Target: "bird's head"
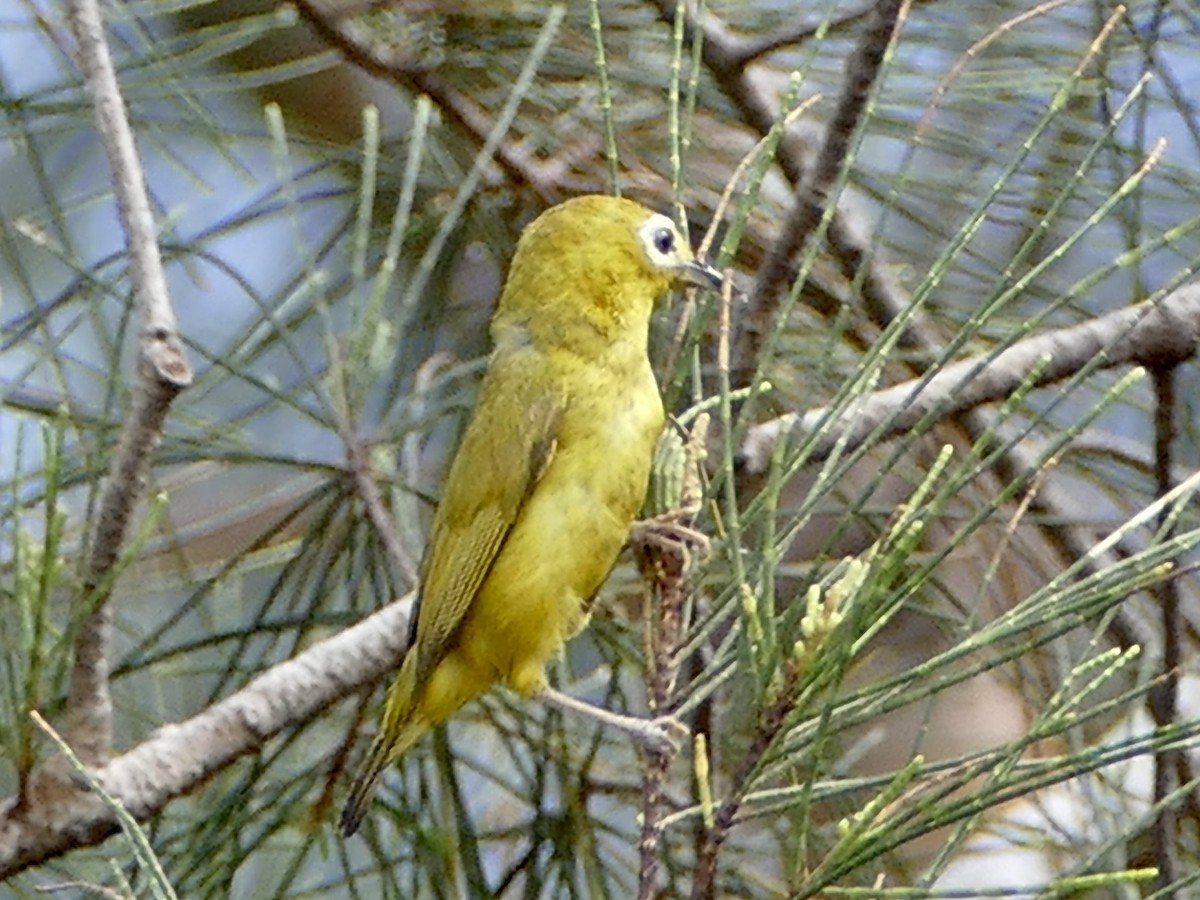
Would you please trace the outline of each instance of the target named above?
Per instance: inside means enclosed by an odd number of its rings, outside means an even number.
[[[498,309],[497,324],[520,324],[537,335],[546,326],[562,332],[595,331],[602,337],[629,336],[643,342],[654,300],[672,287],[686,284],[719,289],[722,279],[716,270],[696,258],[671,219],[627,199],[595,195],[575,198],[547,210],[525,229],[520,239]]]

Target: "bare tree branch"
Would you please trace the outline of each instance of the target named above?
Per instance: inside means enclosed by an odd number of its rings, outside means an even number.
[[[112,742],[111,707],[108,658],[112,624],[110,575],[124,543],[133,509],[143,494],[152,451],[160,438],[167,410],[177,393],[191,382],[192,373],[183,354],[157,243],[157,233],[134,140],[106,42],[97,0],[76,0],[69,5],[69,15],[76,42],[76,58],[95,112],[97,127],[112,172],[114,193],[129,255],[131,287],[140,319],[138,356],[133,405],[123,427],[99,509],[96,534],[84,582],[83,607],[76,626],[67,710],[67,737],[83,763],[99,766],[108,760]]]
[[[473,137],[482,147],[495,122],[489,113],[435,72],[412,57],[374,40],[348,19],[347,11],[339,7],[332,8],[319,0],[295,0],[294,5],[301,18],[324,40],[340,52],[348,62],[370,74],[419,93],[427,94],[449,119]],[[497,147],[495,155],[498,166],[515,182],[528,184],[549,203],[562,199],[557,185],[566,173],[563,165],[556,161],[541,163],[511,141],[504,141]]]
[[[409,596],[389,605],[360,622],[260,675],[239,691],[184,722],[163,726],[146,741],[94,771],[101,784],[137,819],[144,820],[161,810],[171,800],[187,793],[238,758],[258,751],[267,741],[284,730],[312,720],[332,704],[379,679],[397,666],[407,644],[407,619],[413,599]],[[68,792],[43,780],[34,790],[36,802],[16,816],[16,797],[0,802],[0,881],[17,872],[77,848],[97,845],[119,828],[114,814],[94,795],[78,787]]]
[[[1134,364],[1148,367],[1195,356],[1200,335],[1200,281],[1182,287],[1158,301],[1149,301],[1073,326],[1022,340],[997,354],[977,357],[948,365],[928,378],[914,379],[871,394],[841,416],[810,449],[809,459],[816,462],[826,457],[841,440],[854,447],[869,437],[880,440],[901,435],[928,418],[946,419],[1009,396],[1041,366],[1036,385],[1043,386],[1067,379],[1100,357],[1103,368]],[[807,435],[829,414],[824,407],[800,415],[789,414],[750,428],[741,449],[742,460],[750,472],[765,472],[776,442],[789,434]]]

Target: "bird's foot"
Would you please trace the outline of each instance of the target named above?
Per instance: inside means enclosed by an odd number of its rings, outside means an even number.
[[[656,566],[678,573],[686,572],[695,556],[705,557],[711,552],[711,545],[708,536],[690,525],[691,514],[683,511],[675,511],[635,522],[631,528],[630,541],[644,571]]]
[[[673,755],[679,752],[682,742],[690,733],[686,725],[675,716],[665,715],[650,719],[620,714],[589,704],[547,687],[540,694],[541,699],[556,708],[589,718],[603,726],[619,730],[650,751]]]
[[[679,753],[683,743],[690,735],[690,730],[683,721],[672,715],[664,715],[648,720],[640,720],[645,728],[645,736],[642,745],[648,750],[672,757]]]

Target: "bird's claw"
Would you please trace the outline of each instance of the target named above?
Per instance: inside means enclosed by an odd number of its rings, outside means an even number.
[[[643,573],[651,573],[657,570],[680,575],[688,570],[694,556],[705,557],[711,552],[710,538],[690,525],[690,515],[676,512],[662,514],[652,518],[635,522],[631,530],[631,542]]]
[[[678,755],[684,740],[690,736],[690,730],[683,721],[672,715],[665,715],[646,721],[646,725],[644,746],[649,750],[669,756]]]
[[[634,544],[664,550],[675,550],[680,547],[693,551],[698,551],[702,557],[710,552],[710,542],[708,536],[689,524],[691,515],[683,512],[670,512],[635,522],[631,530],[631,539]]]

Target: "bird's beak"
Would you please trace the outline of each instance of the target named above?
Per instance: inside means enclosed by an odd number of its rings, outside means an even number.
[[[681,280],[698,287],[720,290],[724,281],[721,273],[701,260],[692,260],[682,265],[679,271],[679,276]]]

